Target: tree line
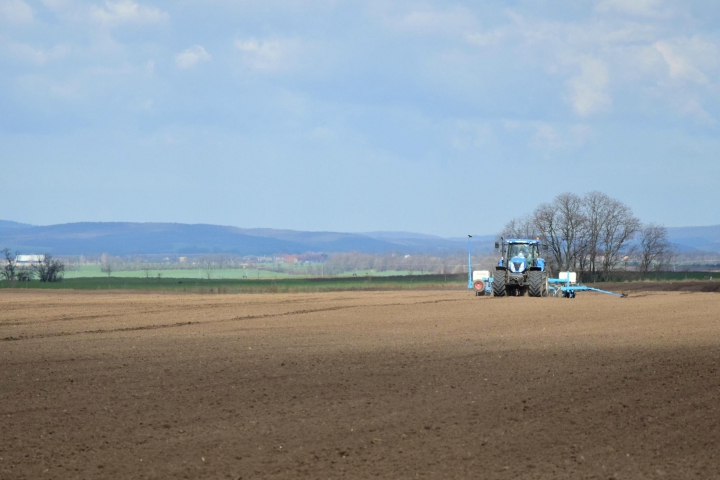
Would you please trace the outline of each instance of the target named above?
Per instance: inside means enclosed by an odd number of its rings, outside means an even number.
[[[507,223],[502,232],[505,238],[539,238],[549,251],[546,255],[552,269],[558,271],[573,270],[593,279],[607,278],[617,269],[627,269],[628,263],[632,263],[641,276],[652,270],[660,270],[667,267],[674,254],[672,246],[668,240],[666,227],[655,223],[643,224],[626,204],[601,192],[593,191],[582,196],[572,193],[562,193],[551,201],[540,205],[531,214],[514,219]]]
[[[50,254],[43,255],[39,261],[30,266],[19,265],[17,260],[18,252],[13,253],[7,248],[2,250],[4,258],[4,262],[0,271],[0,278],[9,281],[29,281],[36,277],[42,282],[54,282],[62,280],[65,267],[61,260],[53,258]]]

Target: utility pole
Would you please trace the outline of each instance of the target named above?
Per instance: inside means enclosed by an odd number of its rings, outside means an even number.
[[[473,287],[472,276],[471,253],[471,244],[470,240],[472,237],[472,235],[468,235],[468,245],[467,243],[468,251],[468,289],[472,289]]]

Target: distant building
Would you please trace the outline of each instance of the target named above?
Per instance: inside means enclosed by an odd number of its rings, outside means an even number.
[[[44,261],[46,255],[17,255],[16,259],[18,266],[29,266],[36,265]]]
[[[298,255],[286,255],[281,259],[284,263],[293,264],[297,264],[299,261]]]
[[[180,262],[178,263],[187,263],[187,257],[179,257],[178,261]]]

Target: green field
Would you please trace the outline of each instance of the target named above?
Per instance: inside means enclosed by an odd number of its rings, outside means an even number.
[[[151,269],[147,273],[143,270],[123,270],[113,271],[110,277],[123,278],[158,278],[185,279],[200,279],[207,280],[208,272],[202,269]],[[297,273],[291,274],[283,272],[273,271],[272,266],[267,269],[215,269],[210,272],[210,279],[248,279],[308,277],[302,268],[297,268]],[[83,278],[108,278],[107,274],[101,271],[101,265],[82,265],[78,267],[72,266],[65,271],[64,278],[69,280]],[[389,271],[377,272],[373,270],[357,270],[342,273],[334,276],[341,277],[369,276],[378,277],[413,275],[421,275],[421,271]]]
[[[172,269],[152,270],[148,278],[142,270],[113,272],[110,277],[100,271],[100,266],[84,266],[79,270],[67,270],[63,281],[54,283],[43,283],[36,280],[28,282],[14,282],[0,281],[0,289],[6,288],[101,290],[153,290],[204,293],[283,293],[364,290],[390,290],[444,288],[467,288],[467,274],[439,274],[411,275],[406,272],[386,272],[358,271],[356,275],[350,272],[334,277],[308,277],[264,270],[221,269],[212,271],[212,278],[207,279],[205,271]],[[720,280],[720,272],[659,272],[647,275],[644,281],[661,282],[674,282],[688,280]],[[625,278],[613,278],[613,282],[638,281],[637,276],[626,271]]]
[[[250,278],[276,278],[289,277],[288,273],[276,272],[268,270],[248,269],[218,269],[211,271],[211,279],[241,279],[245,277]],[[182,279],[207,279],[207,272],[200,269],[196,270],[186,269],[153,269],[148,272],[149,278],[157,279],[159,274],[161,278]],[[66,270],[64,276],[65,279],[93,278],[108,278],[107,274],[101,271],[101,265],[83,265],[78,268],[72,267]],[[120,270],[113,271],[110,277],[115,278],[146,278],[146,272],[142,270]]]
[[[67,278],[60,282],[50,283],[42,283],[38,281],[22,282],[14,282],[0,281],[0,288],[61,289],[92,290],[153,290],[202,293],[291,293],[357,290],[395,290],[425,288],[462,288],[467,286],[467,276],[463,274],[457,275],[421,275],[370,277],[364,276],[305,278],[291,277],[277,278],[217,279],[169,278],[152,278],[120,277],[114,276],[95,277]]]

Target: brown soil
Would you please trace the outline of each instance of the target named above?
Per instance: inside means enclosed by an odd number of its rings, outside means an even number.
[[[15,291],[0,291],[0,478],[417,478],[720,478],[720,295],[704,293],[638,293],[624,299],[581,292],[576,299],[484,298],[465,292],[376,292],[231,296]]]
[[[644,292],[648,291],[665,292],[695,292],[720,293],[720,281],[703,281],[683,280],[672,282],[645,282],[641,281],[616,283],[600,283],[591,285],[600,289],[621,292]]]

